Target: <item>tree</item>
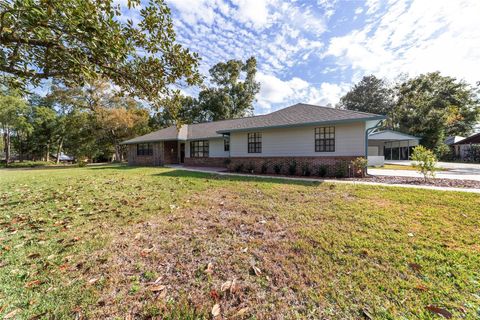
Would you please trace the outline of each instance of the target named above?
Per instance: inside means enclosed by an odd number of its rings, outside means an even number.
[[[211,83],[215,86],[200,91],[198,99],[200,107],[206,114],[207,120],[214,121],[242,117],[253,114],[253,103],[255,100],[255,95],[260,91],[260,83],[255,81],[256,67],[256,59],[251,57],[244,62],[237,60],[230,60],[225,63],[219,63],[212,67],[209,71],[211,78]],[[241,81],[243,75],[245,80]]]
[[[129,107],[122,107],[108,108],[102,107],[96,110],[95,114],[97,123],[99,124],[103,132],[102,136],[108,144],[113,146],[115,155],[114,160],[117,161],[123,161],[123,157],[124,151],[120,142],[129,138],[131,138],[139,133],[146,133],[144,129],[148,124],[149,116],[147,110],[134,106]]]
[[[247,116],[253,114],[253,103],[255,100],[255,95],[260,91],[260,84],[255,81],[256,67],[256,59],[252,57],[243,62],[239,60],[231,60],[219,63],[214,66],[209,70],[210,76],[210,82],[212,86],[203,88],[199,93],[197,98],[185,96],[176,96],[170,99],[165,99],[162,104],[168,106],[154,117],[152,122],[155,126],[164,127],[174,124],[193,123],[222,120]]]
[[[52,91],[46,99],[54,103],[62,120],[58,126],[61,132],[59,139],[61,143],[65,142],[68,150],[74,151],[74,146],[83,149],[79,144],[84,143],[86,147],[80,156],[92,158],[96,156],[111,158],[111,154],[115,154],[114,159],[120,162],[123,158],[123,150],[120,142],[137,135],[146,133],[148,129],[149,113],[140,103],[130,96],[121,94],[105,80],[97,80],[86,86],[69,88],[57,84],[52,87]],[[77,136],[71,132],[72,127],[95,138],[95,145],[87,138]]]
[[[120,5],[114,5],[114,0],[13,0],[2,2],[0,8],[0,42],[1,46],[0,71],[13,76],[4,79],[10,84],[25,88],[27,84],[37,85],[44,79],[53,78],[69,86],[80,86],[102,77],[122,88],[124,93],[149,101],[155,105],[159,99],[172,92],[172,85],[183,83],[196,86],[201,80],[198,70],[198,55],[190,52],[175,42],[175,35],[169,9],[163,0],[152,0],[142,6],[139,14],[141,19],[138,24],[130,20],[122,23]],[[140,0],[128,0],[129,9],[140,4]]]
[[[437,162],[435,154],[430,150],[420,145],[414,148],[413,153],[411,158],[413,161],[413,166],[416,167],[419,173],[423,174],[425,182],[430,178],[435,178],[435,173]]]
[[[437,155],[441,156],[444,149],[444,140],[446,136],[455,135],[469,135],[472,131],[479,118],[480,112],[480,101],[474,89],[465,82],[446,76],[441,76],[439,72],[420,75],[401,84],[398,88],[398,101],[395,113],[400,131],[422,137],[422,145],[436,151]]]
[[[170,126],[203,122],[207,121],[208,115],[206,110],[202,110],[197,99],[190,96],[178,95],[172,98],[166,99],[165,98],[164,105],[171,104],[177,104],[177,106],[163,108],[163,110],[153,115],[150,120],[150,126],[153,128],[162,128]]]
[[[394,90],[387,84],[385,80],[379,79],[372,75],[364,76],[360,82],[354,85],[352,89],[340,99],[339,108],[358,111],[391,116],[395,106],[395,99]]]
[[[26,120],[27,104],[24,99],[17,95],[7,91],[0,92],[0,128],[3,133],[3,143],[5,150],[5,155],[7,166],[11,159],[11,141],[12,133],[22,129],[29,130],[28,125]]]

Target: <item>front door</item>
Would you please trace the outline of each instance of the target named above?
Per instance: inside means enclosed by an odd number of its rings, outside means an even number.
[[[185,153],[185,143],[181,143],[180,146],[180,163],[184,163]]]

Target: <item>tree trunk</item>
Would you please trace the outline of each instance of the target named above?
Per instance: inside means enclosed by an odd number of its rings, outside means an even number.
[[[57,150],[56,163],[59,164],[60,162],[60,156],[63,145],[63,142],[64,138],[62,137],[61,136]]]
[[[121,160],[121,149],[120,145],[116,144],[115,147],[115,162],[120,162]]]
[[[6,159],[6,163],[7,167],[10,161],[11,146],[10,145],[10,133],[8,128],[6,128],[4,132],[5,153]]]
[[[46,161],[49,162],[50,158],[50,143],[47,143],[46,150]]]

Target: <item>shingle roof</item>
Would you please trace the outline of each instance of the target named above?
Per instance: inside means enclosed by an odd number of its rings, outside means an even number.
[[[177,140],[178,138],[178,134],[176,126],[171,126],[142,136],[136,137],[132,139],[122,142],[122,144],[128,144],[159,141],[170,140]]]
[[[382,130],[384,131],[380,131],[370,134],[368,139],[371,140],[388,140],[393,141],[412,140],[420,140],[420,138],[411,135],[396,131],[390,130]]]
[[[472,135],[464,139],[453,144],[454,145],[471,144],[480,144],[480,133],[479,133]]]
[[[349,110],[336,109],[327,107],[305,104],[296,104],[289,107],[264,115],[255,116],[235,119],[184,125],[178,134],[175,126],[159,130],[155,132],[123,142],[125,144],[170,140],[202,139],[223,136],[220,134],[235,131],[266,128],[277,128],[295,126],[312,125],[326,123],[335,123],[386,119],[385,116],[362,112]]]
[[[332,123],[356,121],[362,121],[378,119],[385,119],[385,117],[379,115],[357,111],[338,109],[333,108],[299,103],[283,109],[264,115],[255,117],[245,118],[238,122],[234,123],[228,128],[219,130],[219,132],[241,131],[242,130],[262,128],[275,128],[315,124],[326,123]]]

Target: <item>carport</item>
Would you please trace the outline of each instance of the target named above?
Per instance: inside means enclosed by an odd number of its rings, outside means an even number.
[[[376,132],[370,134],[368,138],[368,155],[369,165],[375,166],[379,166],[383,165],[385,160],[409,160],[415,146],[419,145],[420,138],[403,133],[391,130],[384,130]]]

